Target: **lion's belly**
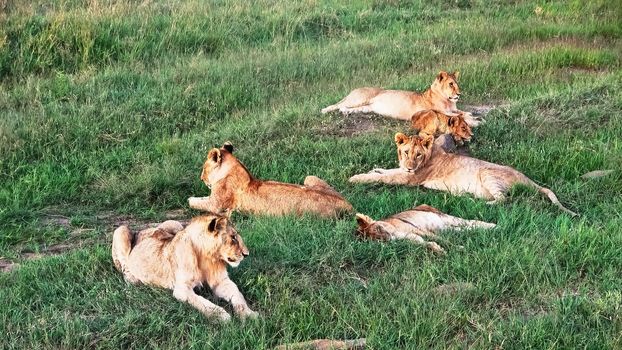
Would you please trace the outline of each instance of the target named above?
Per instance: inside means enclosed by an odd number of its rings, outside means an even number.
[[[135,247],[130,254],[128,261],[128,268],[130,273],[136,278],[145,284],[163,287],[166,288],[171,288],[174,278],[169,261],[161,261],[162,259],[161,254],[154,250],[150,249],[143,244],[140,244]]]
[[[406,92],[398,91],[392,90],[394,91],[388,91],[373,98],[370,106],[374,113],[384,116],[405,120],[410,120],[412,116],[416,111],[415,106],[412,102],[411,94]]]
[[[455,195],[462,195],[466,193],[469,193],[479,198],[488,198],[489,194],[484,188],[479,180],[476,172],[461,171],[457,171],[440,178],[431,178],[423,182],[423,186],[430,189],[445,191]]]

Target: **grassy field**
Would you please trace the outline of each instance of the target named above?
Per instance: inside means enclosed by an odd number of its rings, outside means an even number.
[[[279,344],[321,338],[366,338],[371,349],[418,348],[622,348],[622,14],[616,1],[563,1],[555,2],[462,0],[442,1],[226,1],[168,1],[0,0],[0,234],[0,258],[5,271],[0,273],[0,349],[49,348],[167,348],[266,349]],[[440,257],[407,242],[385,243],[362,241],[354,238],[355,219],[323,220],[312,216],[275,218],[234,215],[234,220],[252,253],[231,275],[261,319],[250,322],[212,323],[189,306],[175,301],[170,291],[127,285],[112,265],[109,247],[114,226],[125,222],[135,229],[174,216],[185,220],[197,214],[187,208],[186,197],[210,194],[198,177],[207,149],[231,140],[241,161],[259,178],[299,183],[310,173],[324,179],[341,191],[357,210],[377,219],[425,202],[455,216],[498,223],[495,231],[446,232],[441,242],[449,254]],[[378,167],[396,167],[393,133],[407,130],[407,123],[358,116],[322,115],[318,111],[360,85],[424,91],[440,69],[461,71],[462,110],[493,106],[468,149],[474,157],[513,166],[555,191],[563,204],[582,215],[572,220],[536,193],[518,188],[505,205],[489,206],[481,200],[422,189],[348,184],[348,176]],[[583,173],[606,168],[615,172],[599,179],[581,179]],[[444,286],[470,285],[455,292],[442,292]]]

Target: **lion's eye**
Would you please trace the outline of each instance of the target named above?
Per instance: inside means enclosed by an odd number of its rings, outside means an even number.
[[[450,83],[449,86],[452,87],[455,85],[452,83]]]
[[[236,237],[234,236],[233,235],[231,239],[234,244],[237,243],[238,243],[238,241]]]
[[[417,155],[417,159],[423,158],[422,157],[421,153],[420,155]]]

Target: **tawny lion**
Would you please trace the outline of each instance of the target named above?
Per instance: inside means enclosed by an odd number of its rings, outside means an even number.
[[[451,135],[456,143],[461,145],[466,141],[470,141],[473,134],[470,127],[466,122],[463,115],[461,114],[457,116],[448,116],[440,112],[431,110],[426,110],[413,114],[411,121],[411,127],[418,132],[418,136],[432,136],[436,137],[445,134]]]
[[[324,181],[314,176],[306,176],[303,186],[273,181],[263,181],[254,178],[245,167],[233,154],[233,146],[229,143],[225,143],[220,149],[214,148],[210,150],[204,163],[201,179],[211,190],[211,195],[207,197],[192,197],[188,199],[191,208],[219,213],[227,213],[234,209],[255,214],[275,215],[313,213],[326,217],[340,216],[352,212],[353,208],[338,192]]]
[[[367,87],[354,89],[342,100],[321,110],[322,114],[338,110],[345,115],[353,113],[373,113],[387,117],[404,120],[410,120],[414,113],[424,110],[435,110],[440,111],[450,116],[464,115],[466,121],[472,128],[477,126],[482,122],[469,113],[458,110],[456,104],[460,96],[460,90],[457,81],[460,72],[448,73],[442,70],[433,82],[430,88],[422,93],[400,90],[386,90],[381,88]]]
[[[134,284],[142,283],[173,290],[174,297],[180,301],[187,302],[208,317],[215,317],[222,321],[228,321],[231,317],[223,308],[196,294],[193,289],[206,282],[216,296],[231,303],[234,311],[240,318],[255,318],[258,314],[249,308],[242,294],[228,276],[226,266],[237,267],[249,252],[242,239],[226,217],[215,215],[205,215],[194,218],[184,229],[181,223],[172,220],[164,222],[155,228],[143,230],[136,235],[134,245],[132,245],[133,236],[127,226],[122,226],[113,231],[112,256],[115,266],[124,276],[127,281]]]
[[[479,198],[489,200],[489,205],[505,201],[505,195],[510,188],[517,184],[522,184],[536,189],[547,196],[551,202],[565,212],[573,216],[578,215],[563,206],[551,190],[538,185],[520,172],[510,167],[491,163],[471,157],[455,154],[446,153],[438,147],[433,147],[433,137],[423,137],[416,136],[410,137],[398,132],[395,137],[400,168],[387,170],[383,169],[375,169],[368,173],[355,175],[349,179],[350,182],[361,183],[377,182],[415,186],[422,186],[427,188],[450,192],[457,195],[469,193]]]
[[[477,228],[486,229],[491,229],[497,226],[494,224],[476,220],[468,220],[456,217],[443,213],[439,210],[428,205],[419,205],[413,209],[398,213],[387,218],[376,221],[363,214],[357,213],[356,215],[358,227],[356,233],[363,237],[378,240],[389,240],[406,239],[425,246],[435,252],[441,253],[445,252],[437,243],[424,240],[422,236],[431,237],[435,237],[437,232],[445,230],[454,230],[458,231]]]

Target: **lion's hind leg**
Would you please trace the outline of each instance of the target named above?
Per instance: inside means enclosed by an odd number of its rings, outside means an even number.
[[[128,261],[130,253],[132,249],[132,242],[133,236],[128,227],[124,225],[116,229],[113,234],[112,249],[112,257],[115,267],[123,274],[126,281],[135,284],[140,283],[140,281],[129,272]]]
[[[116,268],[122,273],[127,264],[127,260],[131,251],[131,247],[133,236],[127,226],[120,226],[115,230],[113,234],[112,247],[112,256],[113,262]]]
[[[474,193],[477,197],[486,199],[488,200],[487,204],[492,205],[503,203],[506,199],[506,193],[509,187],[506,182],[503,178],[503,174],[499,174],[497,170],[493,169],[483,169],[480,173],[480,179],[483,193]]]
[[[183,230],[183,226],[179,221],[173,220],[168,220],[164,222],[163,222],[157,226],[157,229],[160,229],[165,231],[173,235],[182,230]]]
[[[311,188],[315,188],[319,190],[326,191],[339,196],[340,197],[342,197],[342,195],[325,181],[316,176],[307,176],[304,181],[304,185]]]

